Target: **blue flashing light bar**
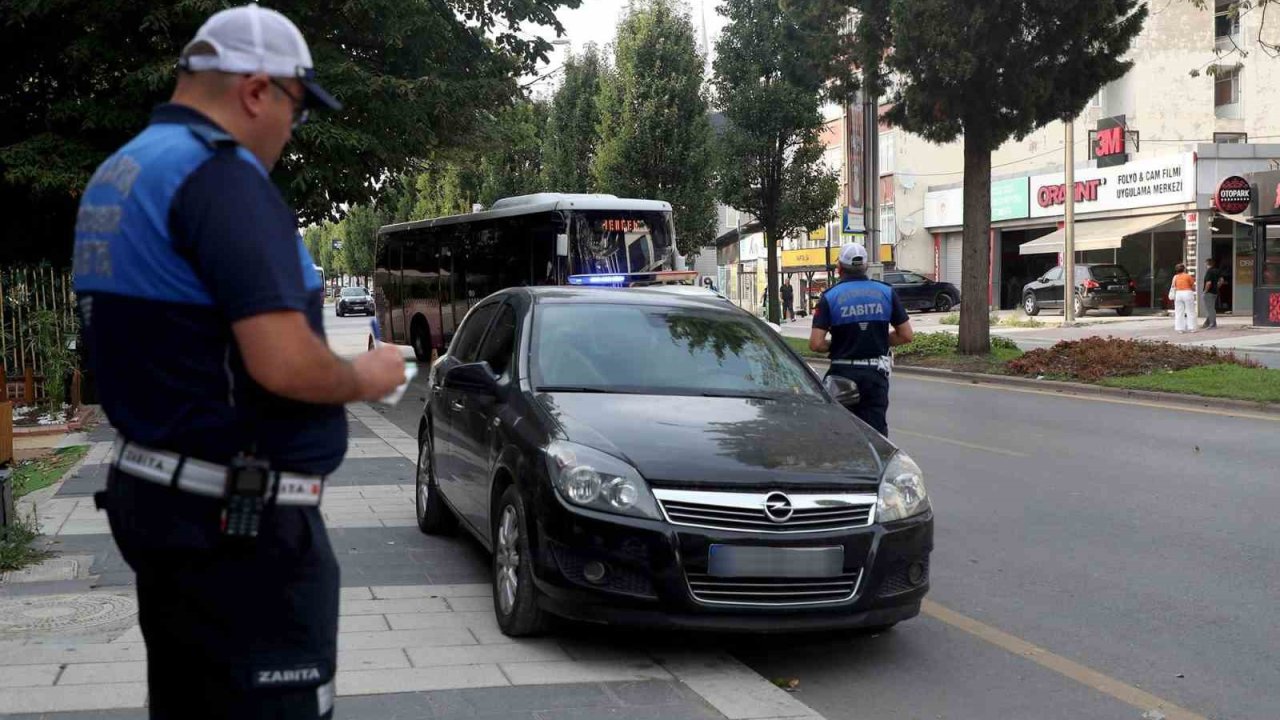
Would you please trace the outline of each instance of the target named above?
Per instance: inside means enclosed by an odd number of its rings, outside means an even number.
[[[619,285],[627,282],[627,276],[618,274],[604,274],[602,275],[575,275],[569,277],[569,284],[574,285]]]

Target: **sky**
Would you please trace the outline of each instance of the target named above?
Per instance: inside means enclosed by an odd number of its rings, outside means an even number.
[[[557,46],[549,56],[549,63],[538,70],[538,76],[554,71],[563,64],[567,50],[579,52],[586,43],[593,42],[602,47],[613,43],[618,22],[630,4],[629,0],[584,0],[578,9],[561,9],[558,16],[565,30],[565,37],[570,43],[567,47]],[[714,11],[723,0],[677,0],[690,12],[699,44],[704,17],[708,41],[713,50],[718,35],[726,20]],[[555,38],[550,28],[539,27],[530,31],[550,40]],[[536,84],[540,91],[554,90],[555,82],[551,79]]]

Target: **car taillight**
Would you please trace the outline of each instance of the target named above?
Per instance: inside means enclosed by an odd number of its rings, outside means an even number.
[[[1135,292],[1137,288],[1135,280],[1130,280],[1128,284],[1130,290]]]
[[[1091,279],[1086,279],[1082,285],[1086,290],[1097,289],[1100,287],[1099,283]]]

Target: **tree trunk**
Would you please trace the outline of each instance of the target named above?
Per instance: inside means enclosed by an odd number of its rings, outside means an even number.
[[[777,232],[774,228],[766,225],[764,230],[765,234],[767,285],[767,295],[766,316],[770,322],[777,324],[781,323],[778,296],[778,281]]]
[[[991,153],[983,133],[971,131],[972,125],[966,123],[964,145],[962,277],[960,317],[958,344],[958,353],[970,355],[990,353],[989,320],[990,259],[991,255],[990,224],[990,185]]]

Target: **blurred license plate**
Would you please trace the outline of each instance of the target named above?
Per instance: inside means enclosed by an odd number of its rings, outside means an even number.
[[[712,544],[709,551],[708,572],[711,576],[725,577],[799,578],[834,577],[843,573],[843,546],[800,548],[722,545]]]

